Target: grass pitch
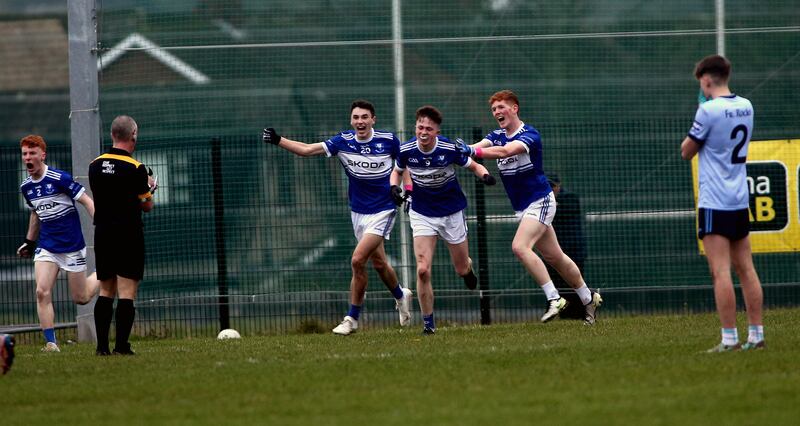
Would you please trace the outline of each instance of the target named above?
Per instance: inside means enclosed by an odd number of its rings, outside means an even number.
[[[20,345],[13,369],[0,379],[0,423],[9,425],[52,424],[241,424],[314,425],[394,424],[407,426],[422,424],[645,424],[649,425],[702,424],[794,424],[800,413],[798,353],[800,310],[769,310],[765,315],[767,350],[713,354],[702,353],[720,340],[716,315],[668,316],[601,319],[595,327],[585,327],[576,321],[441,328],[435,336],[419,336],[420,327],[366,331],[350,336],[318,335],[246,336],[237,342],[211,339],[137,341],[135,357],[96,357],[90,345],[63,345],[61,354],[39,354],[39,346]],[[746,337],[746,329],[740,325],[740,336]]]

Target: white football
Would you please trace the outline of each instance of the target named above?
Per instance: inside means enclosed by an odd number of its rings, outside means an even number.
[[[220,331],[217,337],[219,340],[234,339],[240,339],[241,337],[240,333],[237,331],[233,329],[225,329],[221,331]]]

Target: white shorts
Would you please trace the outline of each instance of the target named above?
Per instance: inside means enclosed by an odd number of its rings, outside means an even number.
[[[351,211],[351,218],[356,239],[360,241],[365,233],[377,235],[383,237],[385,240],[389,240],[391,231],[393,227],[396,214],[396,210],[388,210],[373,214],[364,214],[356,213]]]
[[[35,251],[34,262],[49,262],[57,264],[59,268],[69,272],[83,272],[87,270],[86,261],[86,250],[85,246],[82,250],[68,253],[52,253],[42,248],[37,248]]]
[[[464,242],[467,238],[467,229],[466,218],[463,210],[447,216],[441,217],[431,217],[425,216],[416,212],[413,209],[409,211],[410,225],[411,223],[413,237],[424,236],[437,236],[450,244],[458,244]]]
[[[516,217],[520,221],[525,217],[529,217],[537,220],[541,223],[547,226],[551,225],[556,212],[556,200],[553,192],[551,191],[548,195],[533,202],[524,210],[515,212]]]

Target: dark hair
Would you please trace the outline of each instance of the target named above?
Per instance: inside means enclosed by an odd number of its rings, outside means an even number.
[[[370,102],[366,100],[362,99],[357,99],[352,102],[351,107],[351,112],[356,108],[360,108],[364,109],[369,110],[372,116],[374,117],[375,115],[375,110],[374,105]]]
[[[519,106],[519,100],[517,96],[513,91],[509,90],[502,90],[495,93],[490,97],[488,102],[490,106],[494,103],[498,101],[508,101]]]
[[[434,107],[429,105],[425,105],[416,110],[416,119],[418,120],[422,117],[427,117],[438,125],[441,125],[443,119],[442,114],[438,109]]]
[[[137,126],[136,122],[130,116],[122,115],[116,117],[112,123],[111,130],[112,137],[118,140],[127,142],[132,140],[134,130]]]
[[[731,70],[731,64],[725,57],[718,55],[711,55],[704,58],[698,63],[696,65],[694,72],[696,79],[700,79],[704,75],[708,75],[716,82],[725,82],[728,80]]]

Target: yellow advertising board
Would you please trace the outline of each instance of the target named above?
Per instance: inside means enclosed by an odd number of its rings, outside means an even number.
[[[800,251],[800,175],[800,139],[787,140],[751,141],[748,148],[747,159],[747,180],[750,197],[750,236],[753,253],[788,252]],[[698,156],[692,160],[692,170],[695,202],[696,206],[699,194]],[[704,253],[702,241],[698,240],[700,252]]]

